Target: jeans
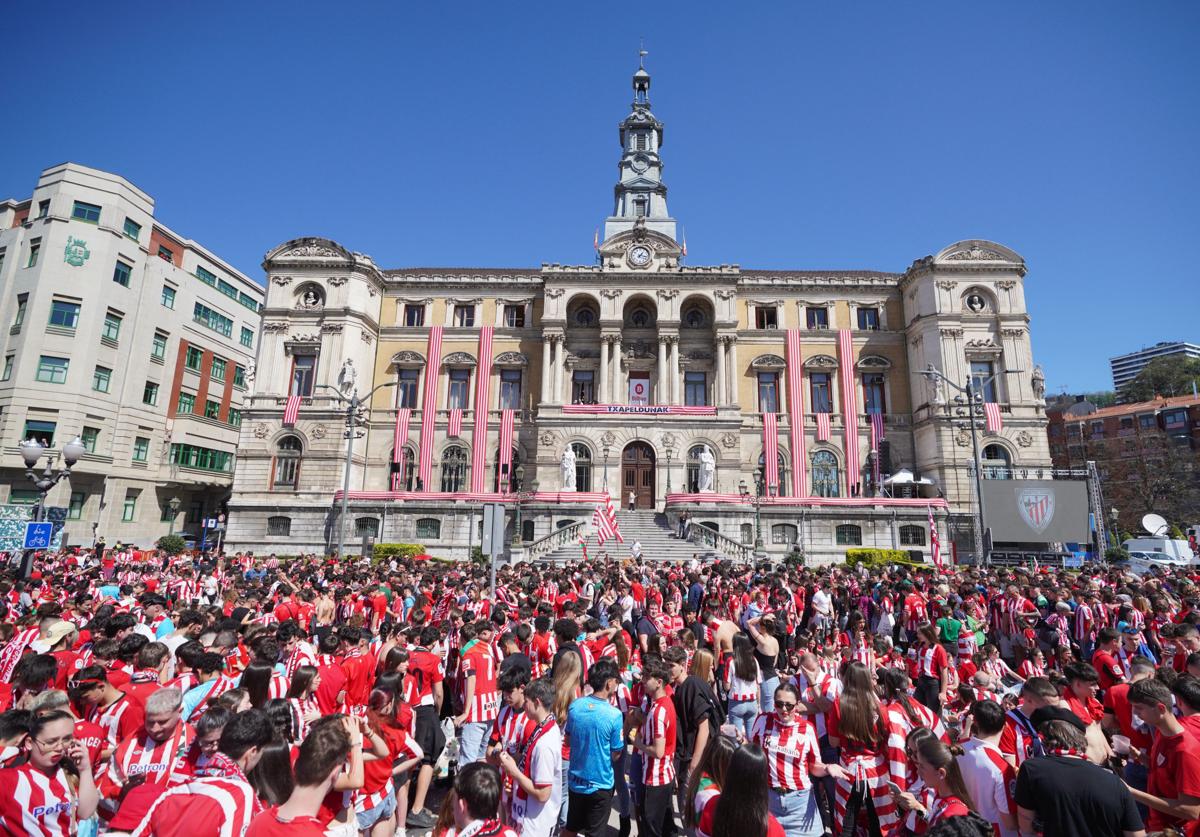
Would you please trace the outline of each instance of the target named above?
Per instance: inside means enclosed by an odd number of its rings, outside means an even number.
[[[645,786],[641,811],[641,817],[638,824],[638,837],[673,837],[679,833],[673,811],[673,801],[676,789],[675,783],[656,786]]]
[[[1126,765],[1124,779],[1131,788],[1146,791],[1148,783],[1148,768],[1130,760]],[[1148,808],[1140,803],[1136,803],[1143,823],[1148,822]]]
[[[749,739],[754,721],[759,713],[759,705],[757,700],[730,700],[727,715],[727,721],[745,734]]]
[[[782,827],[788,837],[821,837],[824,833],[824,826],[818,807],[815,794],[812,789],[780,792],[775,789],[769,789],[769,810]]]
[[[626,773],[629,756],[627,750],[623,748],[618,759],[613,766],[614,771],[615,793],[617,800],[617,809],[620,817],[630,817],[630,789]]]
[[[462,725],[459,732],[460,747],[458,761],[461,767],[482,759],[486,749],[485,743],[491,722],[469,722]]]
[[[774,711],[774,694],[780,683],[780,679],[777,674],[765,680],[760,684],[760,704],[762,713],[768,713]]]

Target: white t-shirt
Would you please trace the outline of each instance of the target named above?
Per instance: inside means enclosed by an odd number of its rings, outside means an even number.
[[[964,753],[957,760],[965,785],[976,805],[975,811],[989,822],[996,824],[1001,837],[1017,837],[1017,829],[1006,829],[1001,823],[1000,814],[1017,813],[1011,799],[1015,792],[1016,772],[1003,757],[998,748],[972,737],[963,744]]]
[[[812,604],[815,612],[819,615],[828,617],[832,615],[832,604],[831,597],[823,590],[818,589],[813,595]]]
[[[635,601],[631,595],[627,594],[619,599],[619,604],[621,608],[622,614],[621,618],[624,623],[632,620],[632,611],[635,604]]]
[[[562,757],[562,733],[556,724],[551,724],[545,733],[534,744],[530,768],[530,777],[536,786],[551,786],[551,795],[544,804],[531,797],[520,800],[514,792],[512,802],[513,818],[519,823],[521,837],[550,837],[558,822],[560,809],[563,803],[561,779]]]

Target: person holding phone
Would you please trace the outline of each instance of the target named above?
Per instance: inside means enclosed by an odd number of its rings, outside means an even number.
[[[75,721],[68,712],[54,711],[33,719],[30,724],[29,735],[23,746],[29,761],[18,767],[0,770],[0,830],[14,834],[70,835],[75,833],[78,823],[91,818],[96,812],[99,798],[86,748],[74,736]],[[78,776],[78,789],[73,789],[67,774],[68,769]]]

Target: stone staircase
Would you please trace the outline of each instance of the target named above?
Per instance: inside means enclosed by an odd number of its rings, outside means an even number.
[[[709,547],[676,538],[674,530],[669,527],[665,515],[649,510],[617,511],[618,528],[625,540],[624,544],[614,540],[607,541],[603,547],[599,546],[594,533],[589,535],[586,542],[588,556],[595,560],[603,554],[616,558],[624,559],[630,557],[630,549],[635,541],[640,542],[644,560],[683,561],[696,557],[703,561],[723,558]],[[580,543],[566,543],[540,560],[557,561],[583,560],[583,550]]]

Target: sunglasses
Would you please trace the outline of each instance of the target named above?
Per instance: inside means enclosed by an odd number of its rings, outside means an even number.
[[[776,701],[775,704],[776,708],[785,711],[790,711],[796,708],[797,703]]]
[[[78,679],[69,679],[67,684],[69,689],[89,689],[95,686],[101,685],[101,681],[92,679],[86,679],[82,680]]]

